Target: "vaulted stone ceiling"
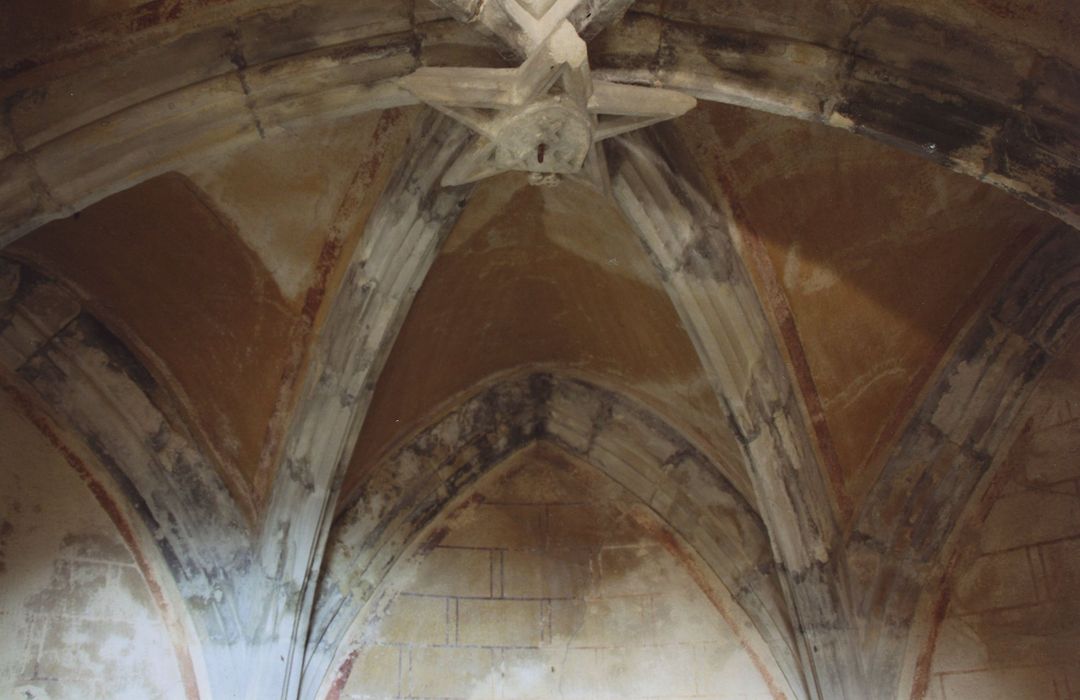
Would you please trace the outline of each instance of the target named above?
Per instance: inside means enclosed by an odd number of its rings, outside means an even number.
[[[221,697],[314,695],[331,661],[342,610],[356,612],[400,556],[412,539],[434,519],[407,479],[420,457],[489,470],[515,449],[547,439],[614,474],[635,472],[631,457],[674,444],[721,485],[695,490],[697,476],[675,479],[694,523],[739,520],[745,549],[726,566],[702,536],[673,506],[647,501],[716,571],[752,621],[796,698],[889,697],[921,688],[914,666],[930,664],[919,590],[943,580],[952,534],[994,473],[995,457],[1048,363],[1057,368],[1073,328],[1080,206],[1079,10],[1071,2],[724,2],[592,0],[578,22],[598,78],[684,90],[700,99],[697,109],[647,134],[613,140],[606,149],[611,188],[574,179],[538,188],[521,173],[503,173],[469,188],[443,188],[440,178],[469,136],[412,99],[394,80],[420,66],[512,66],[520,59],[457,2],[233,1],[22,3],[0,24],[0,241],[4,241],[4,386],[35,401],[131,482],[148,528],[170,531],[160,538],[208,655],[206,681]],[[355,551],[378,541],[379,553],[345,603],[320,574],[328,537],[327,567],[364,558]],[[168,523],[206,492],[215,493],[199,534]],[[128,439],[158,451],[152,469],[128,475]],[[78,383],[124,398],[96,418]],[[243,599],[257,589],[270,621],[247,610]],[[395,498],[414,521],[400,528],[385,503]],[[233,662],[264,687],[228,676]],[[670,486],[648,471],[658,495]],[[180,443],[200,459],[169,452]],[[172,482],[154,485],[159,466]]]

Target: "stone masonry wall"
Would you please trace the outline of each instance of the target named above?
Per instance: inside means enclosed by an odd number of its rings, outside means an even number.
[[[1070,356],[1055,360],[1031,403],[1031,416],[1002,466],[1002,483],[981,523],[977,524],[976,555],[962,561],[951,585],[949,609],[939,632],[927,697],[932,700],[1074,700],[1080,697],[1080,343],[1075,342]]]
[[[676,556],[632,514],[632,497],[600,473],[573,463],[543,444],[515,455],[502,473],[445,520],[438,543],[425,552],[414,570],[392,572],[388,585],[393,597],[385,615],[373,613],[358,622],[347,639],[343,680],[329,695],[352,699],[425,698],[615,698],[760,700],[776,697],[734,631]]]
[[[8,395],[0,391],[0,698],[26,700],[180,700],[185,693],[173,646],[143,576],[111,521],[63,458],[41,434],[15,410]]]

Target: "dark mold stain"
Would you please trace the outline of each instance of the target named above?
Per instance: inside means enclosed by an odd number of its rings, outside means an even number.
[[[122,341],[95,318],[83,311],[61,336],[77,337],[87,346],[98,349],[109,358],[109,368],[124,375],[149,396],[153,396],[158,388],[156,381],[142,363],[127,347]]]
[[[1008,61],[994,51],[992,47],[981,37],[960,27],[935,19],[924,12],[896,7],[882,7],[875,4],[869,12],[863,25],[865,31],[874,30],[874,46],[861,42],[855,49],[858,54],[871,57],[875,55],[873,48],[879,46],[907,55],[918,55],[920,49],[928,55],[937,56],[945,55],[942,49],[947,46],[949,55],[958,55],[972,64],[1007,65]],[[908,65],[913,68],[922,66],[939,75],[954,74],[953,70],[928,59],[913,59]]]
[[[849,84],[844,97],[835,110],[855,122],[856,130],[884,136],[886,141],[910,151],[914,149],[920,154],[945,163],[949,155],[971,146],[988,143],[990,134],[1000,129],[1008,121],[1004,108],[989,102],[950,94],[938,100],[898,86],[860,81]]]
[[[14,527],[11,522],[6,519],[0,519],[0,575],[4,574],[6,570],[6,548],[7,544],[14,532]]]
[[[1059,167],[1053,169],[1050,174],[1053,189],[1054,199],[1063,203],[1068,206],[1080,206],[1080,167]]]
[[[732,57],[738,57],[741,61],[751,56],[765,56],[774,53],[774,49],[767,40],[759,35],[742,32],[709,28],[710,29],[691,30],[698,44],[711,61],[727,62]]]
[[[314,477],[311,469],[311,465],[305,461],[301,462],[291,457],[286,457],[285,462],[285,472],[291,480],[302,488],[309,494],[314,493],[315,488]]]

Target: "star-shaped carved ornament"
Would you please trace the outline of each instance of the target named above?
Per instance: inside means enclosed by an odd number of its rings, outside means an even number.
[[[524,64],[512,69],[424,67],[401,79],[399,83],[419,100],[463,123],[478,135],[442,178],[445,186],[463,185],[505,171],[526,171],[534,174],[534,182],[580,173],[603,186],[606,182],[606,169],[598,143],[604,139],[682,115],[696,105],[695,98],[673,90],[631,85],[591,79],[586,46],[570,22],[564,19],[529,51]]]

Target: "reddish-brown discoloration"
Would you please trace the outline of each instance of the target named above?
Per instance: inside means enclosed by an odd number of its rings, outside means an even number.
[[[288,345],[288,354],[279,383],[279,391],[272,416],[269,422],[254,481],[258,507],[264,506],[269,493],[298,388],[303,380],[311,343],[320,317],[325,311],[324,303],[332,284],[344,272],[340,269],[343,252],[355,242],[347,240],[352,232],[343,225],[371,196],[371,186],[378,178],[389,142],[388,135],[404,116],[401,110],[389,109],[381,114],[373,132],[367,158],[361,161],[356,169],[329,229],[329,234],[321,249],[312,274],[312,281],[305,293],[299,320],[292,329]]]
[[[324,244],[315,267],[315,283],[307,290],[299,321],[292,329],[288,346],[289,353],[279,383],[279,389],[272,416],[268,424],[254,481],[257,505],[260,511],[265,504],[274,474],[273,467],[278,460],[296,390],[299,384],[307,355],[316,316],[321,308],[326,289],[326,280],[339,259],[342,247],[340,240],[329,239]]]
[[[326,695],[326,700],[340,700],[340,695],[346,684],[351,673],[353,665],[358,654],[358,650],[353,650],[347,657],[340,667],[331,686]]]
[[[60,454],[87,487],[110,519],[123,539],[143,577],[172,640],[187,699],[196,700],[200,697],[193,664],[188,648],[187,638],[183,626],[177,618],[147,557],[142,550],[133,528],[123,511],[104,484],[97,478],[76,451],[67,445],[51,420],[35,405],[34,401],[4,377],[0,375],[0,386],[11,398],[22,413]]]
[[[376,179],[381,169],[385,155],[385,149],[387,142],[387,137],[392,127],[396,126],[401,121],[403,114],[400,109],[388,109],[381,114],[374,130],[368,155],[359,165],[357,172],[365,175],[362,181],[365,187],[370,186]]]
[[[635,523],[672,554],[685,569],[713,605],[728,626],[766,684],[774,700],[786,700],[787,696],[770,672],[762,659],[750,643],[737,621],[731,614],[721,596],[717,594],[708,577],[698,564],[696,558],[669,529],[647,515],[631,510],[629,514]]]
[[[852,505],[846,489],[844,473],[840,463],[822,404],[787,297],[778,279],[763,241],[746,226],[733,227],[733,233],[746,248],[751,276],[757,283],[759,292],[779,335],[802,396],[821,458],[823,462],[837,508],[845,521],[850,517]],[[733,191],[729,174],[717,158],[716,173],[722,187],[729,192]],[[747,219],[736,198],[728,197],[735,220],[744,223]]]
[[[951,591],[947,586],[942,586],[937,600],[931,613],[930,634],[923,648],[920,652],[914,675],[911,696],[911,700],[919,700],[925,696],[928,689],[932,661],[941,625],[945,618],[948,608]]]

